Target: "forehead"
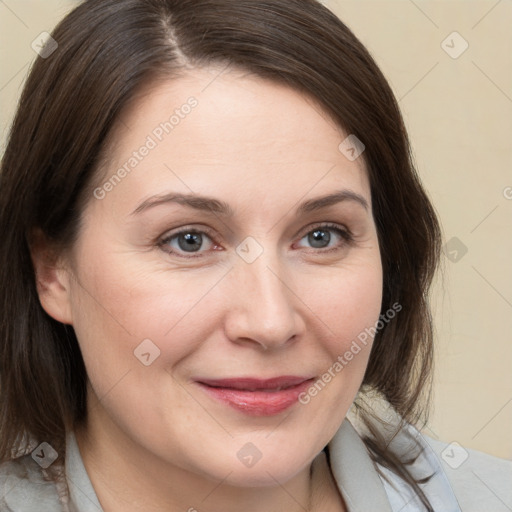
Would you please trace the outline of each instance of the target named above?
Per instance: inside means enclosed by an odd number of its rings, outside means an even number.
[[[292,195],[297,200],[313,188],[316,193],[347,187],[369,198],[369,186],[363,159],[348,160],[338,147],[347,136],[314,99],[283,85],[237,71],[222,72],[222,68],[190,70],[179,78],[152,84],[137,95],[118,119],[112,133],[112,144],[101,185],[113,178],[107,199],[122,206],[149,195],[171,190],[188,193],[193,192],[222,196],[227,201],[243,197],[246,204],[252,200],[259,200],[259,205]]]

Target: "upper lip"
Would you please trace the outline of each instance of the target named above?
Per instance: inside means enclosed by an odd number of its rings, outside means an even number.
[[[199,379],[196,381],[213,387],[227,388],[250,391],[263,390],[276,390],[285,389],[302,383],[308,380],[312,379],[312,377],[295,376],[281,376],[267,379],[262,379],[247,377],[234,378],[216,379]]]

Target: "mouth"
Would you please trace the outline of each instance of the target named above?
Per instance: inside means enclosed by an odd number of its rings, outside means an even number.
[[[280,413],[297,403],[299,395],[309,387],[314,380],[314,377],[291,376],[282,376],[268,379],[246,378],[214,379],[201,379],[195,381],[207,395],[248,415],[257,416],[268,416]]]

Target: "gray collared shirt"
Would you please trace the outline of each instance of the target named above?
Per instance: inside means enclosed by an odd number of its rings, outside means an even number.
[[[420,434],[417,430],[409,425],[409,431],[426,448],[409,469],[415,477],[434,475],[427,483],[420,485],[436,512],[510,512],[512,508],[512,462],[472,450],[457,452],[449,445]],[[82,460],[76,439],[72,431],[67,434],[64,478],[58,483],[47,480],[45,470],[39,466],[32,453],[0,465],[0,512],[103,512]],[[331,470],[349,512],[418,512],[425,510],[409,486],[395,474],[379,465],[374,464],[359,434],[347,417],[328,445]],[[410,438],[399,434],[393,441],[393,450],[406,453],[410,446]]]

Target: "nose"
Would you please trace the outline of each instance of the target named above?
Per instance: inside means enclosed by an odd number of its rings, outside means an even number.
[[[242,260],[237,262],[230,276],[230,288],[228,292],[231,299],[228,303],[225,322],[225,330],[228,337],[233,343],[258,346],[264,350],[271,349],[275,350],[288,345],[300,337],[304,330],[304,321],[300,313],[300,304],[303,304],[295,293],[293,279],[289,272],[285,273],[276,258],[266,256],[264,252],[260,257],[250,264]]]

